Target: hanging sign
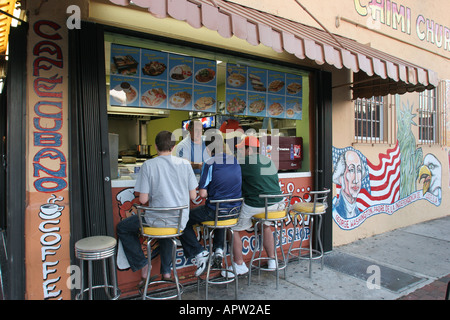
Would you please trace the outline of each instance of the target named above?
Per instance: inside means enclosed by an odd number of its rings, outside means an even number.
[[[113,44],[111,48],[110,75],[110,103],[112,107],[119,106],[181,110],[190,111],[216,112],[216,76],[217,70],[216,61],[146,49]]]
[[[290,119],[302,120],[302,76],[288,73],[273,71],[264,69],[233,64],[227,64],[226,93],[225,112],[228,114]]]

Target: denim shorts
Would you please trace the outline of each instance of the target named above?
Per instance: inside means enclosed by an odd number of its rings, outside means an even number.
[[[245,201],[242,206],[242,207],[238,224],[232,229],[235,231],[242,231],[250,229],[252,226],[252,217],[257,214],[263,213],[265,209],[262,207],[252,207],[245,204]],[[279,202],[274,204],[268,207],[268,211],[277,211],[285,209],[285,204],[283,200]],[[271,223],[265,223],[268,225]]]

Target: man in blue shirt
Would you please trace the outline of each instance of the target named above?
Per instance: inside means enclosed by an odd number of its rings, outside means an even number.
[[[190,161],[195,174],[200,174],[201,172],[202,163],[205,162],[203,158],[205,149],[205,142],[202,140],[203,126],[202,122],[199,120],[191,120],[188,125],[187,129],[189,133],[176,147],[176,155],[181,158],[184,158]]]
[[[206,198],[205,205],[195,208],[190,211],[189,219],[183,234],[180,238],[186,258],[192,258],[203,252],[204,248],[199,242],[193,229],[194,225],[198,224],[204,221],[211,221],[215,219],[215,204],[211,204],[209,200],[221,200],[241,198],[242,192],[242,183],[241,168],[236,158],[232,155],[223,152],[223,142],[221,134],[218,134],[211,137],[211,141],[206,141],[206,148],[212,157],[206,160],[202,168],[201,177],[199,183],[199,193],[201,197]],[[223,256],[224,238],[225,233],[223,229],[217,229],[214,234],[213,249],[215,253],[214,260],[221,260]],[[194,276],[200,276],[206,268],[206,262],[198,266]],[[242,206],[240,201],[236,203],[226,203],[226,208],[232,208]]]

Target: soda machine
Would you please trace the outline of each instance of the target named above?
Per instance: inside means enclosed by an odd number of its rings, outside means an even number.
[[[297,170],[301,169],[301,165],[303,150],[303,142],[302,137],[294,137],[264,136],[260,138],[260,153],[272,159],[279,171]]]

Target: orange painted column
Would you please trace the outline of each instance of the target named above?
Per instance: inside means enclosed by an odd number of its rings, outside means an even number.
[[[39,10],[31,9],[29,19],[27,66],[27,115],[26,196],[25,231],[26,299],[38,300],[47,299],[71,299],[70,288],[67,284],[69,276],[68,269],[70,265],[70,217],[68,163],[69,150],[68,121],[68,30],[66,26],[66,8],[65,1],[52,1],[42,4]]]

